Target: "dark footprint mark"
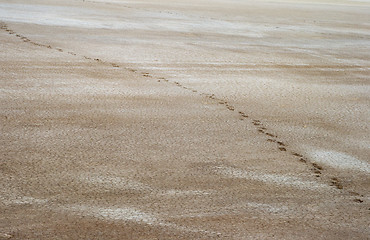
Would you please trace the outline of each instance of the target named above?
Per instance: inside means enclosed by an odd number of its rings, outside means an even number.
[[[257,129],[257,131],[261,133],[265,133],[266,132],[262,129]]]
[[[75,56],[78,55],[72,52],[68,52],[68,54]]]
[[[298,157],[299,157],[299,161],[303,163],[307,163],[307,161],[303,156],[303,155],[293,152],[292,151],[292,155]]]
[[[315,163],[312,163],[312,166],[317,169],[319,170],[323,170],[323,168],[319,165]]]
[[[281,146],[286,146],[286,144],[282,143],[284,142],[278,141],[276,143]]]
[[[231,111],[234,111],[235,109],[233,106],[229,105],[227,105],[227,109]]]
[[[244,112],[239,111],[239,113],[242,117],[247,118],[248,118],[248,114],[247,116]]]
[[[152,76],[148,73],[142,73],[142,76],[146,77],[150,77]]]
[[[332,178],[331,179],[331,185],[336,187],[338,189],[343,189],[343,186],[340,182],[338,178],[334,177]]]
[[[349,193],[353,196],[357,196],[364,197],[364,195],[362,195],[356,192],[350,191]]]
[[[277,137],[277,136],[267,132],[265,134],[270,137]]]
[[[63,52],[63,49],[59,48],[56,48],[56,50],[60,51],[58,52]],[[50,48],[51,48],[51,47],[50,46]]]
[[[98,62],[101,62],[101,59],[97,58],[93,59]]]
[[[262,123],[258,120],[253,120],[252,123],[256,126],[262,125],[260,124]]]
[[[286,151],[288,150],[284,147],[279,147],[279,150],[282,151]]]
[[[355,201],[353,202],[361,203],[365,202],[361,199],[357,198],[353,200]]]
[[[267,139],[267,141],[272,142],[276,142],[276,140],[274,139]]]
[[[291,154],[294,156],[300,157],[304,157],[302,155],[294,152]]]

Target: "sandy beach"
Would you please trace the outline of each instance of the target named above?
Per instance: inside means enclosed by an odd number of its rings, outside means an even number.
[[[171,1],[127,0],[0,0],[0,239],[320,239],[369,239],[370,233],[370,1],[333,0],[230,0]]]

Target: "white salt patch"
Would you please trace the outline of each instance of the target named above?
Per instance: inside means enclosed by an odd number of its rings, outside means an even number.
[[[266,212],[275,214],[280,213],[285,213],[289,211],[289,208],[286,206],[281,206],[268,204],[252,202],[248,202],[247,205],[249,207],[258,209],[263,211]]]
[[[120,177],[101,176],[97,176],[81,175],[79,179],[84,182],[98,187],[102,187],[110,189],[122,189],[133,190],[146,191],[150,191],[153,189],[152,188],[142,183]]]
[[[102,9],[95,11],[81,8],[71,7],[8,3],[0,3],[0,20],[17,22],[32,23],[41,25],[58,26],[89,28],[120,29],[133,30],[148,30],[159,29],[176,32],[203,32],[246,36],[258,38],[262,37],[267,30],[265,27],[249,23],[232,22],[212,19],[205,19],[201,16],[186,15],[178,13],[174,14],[162,12],[162,13],[137,10],[132,10],[123,15]]]
[[[91,216],[104,219],[130,221],[140,222],[148,224],[153,224],[157,222],[157,219],[151,215],[129,207],[121,208],[106,208],[93,206],[83,205],[68,205],[64,207],[64,208],[80,215],[84,215]]]
[[[346,154],[334,151],[319,150],[315,150],[317,151],[314,151],[309,154],[314,160],[315,161],[328,165],[335,168],[347,169],[360,171],[368,173],[370,173],[370,164],[366,162],[356,159],[356,158]]]
[[[13,237],[11,234],[4,233],[0,233],[0,239],[9,239]]]
[[[234,168],[228,167],[217,167],[216,172],[220,173],[228,177],[246,179],[252,180],[259,181],[272,184],[290,186],[302,189],[307,189],[314,190],[312,189],[328,188],[328,185],[318,183],[313,181],[306,181],[299,178],[290,176],[275,174],[261,173],[253,171],[246,171]]]
[[[219,235],[222,233],[210,232],[205,230],[188,228],[188,227],[179,226],[175,224],[165,222],[160,220],[151,214],[145,213],[136,209],[131,207],[117,208],[108,208],[92,206],[84,205],[67,205],[62,208],[65,210],[71,211],[79,215],[90,216],[102,219],[108,220],[112,220],[131,221],[139,223],[144,223],[150,225],[154,225],[173,228],[181,231],[190,232],[197,232],[215,235]]]
[[[197,190],[167,190],[169,191],[165,191],[162,195],[169,196],[189,196],[187,195],[197,196],[210,195],[211,193],[212,192]]]
[[[3,203],[9,205],[14,204],[18,205],[35,204],[44,204],[48,202],[48,200],[43,199],[39,199],[31,197],[23,196],[25,197],[17,197],[9,199],[4,199],[3,197]]]

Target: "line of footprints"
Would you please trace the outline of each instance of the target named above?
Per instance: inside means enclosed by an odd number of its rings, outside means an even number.
[[[292,155],[297,158],[297,160],[309,166],[311,170],[315,175],[317,177],[321,177],[323,167],[316,163],[310,162],[302,155],[293,151],[288,151],[288,147],[286,143],[278,140],[278,136],[272,133],[270,133],[260,120],[252,119],[252,124],[256,127],[258,132],[262,134],[266,135],[268,143],[269,142],[277,144],[277,149],[282,152],[288,152]],[[206,97],[213,100],[218,104],[225,106],[229,111],[236,112],[235,107],[230,104],[226,101],[222,99],[218,98],[213,94],[200,93],[195,89],[187,87],[176,81],[171,81],[162,77],[157,78],[157,82],[163,82],[170,83],[189,91],[200,94],[201,96]],[[8,28],[7,24],[1,23],[0,29],[4,30],[10,34],[15,36],[25,42],[32,44],[36,46],[43,47],[50,49],[54,49],[60,52],[64,52],[64,50],[60,48],[56,48],[49,45],[42,44],[35,42],[24,36]],[[118,64],[110,62],[106,62],[98,58],[94,58],[83,56],[86,60],[94,61],[100,63],[107,64],[115,68],[121,67]],[[336,177],[330,177],[330,185],[342,191],[343,186],[340,180]],[[138,70],[126,67],[124,68],[134,73],[140,74],[144,77],[149,78],[154,78],[150,73],[146,72],[139,72]],[[355,192],[348,192],[352,195],[357,197],[353,200],[356,202],[361,203],[363,202],[362,198],[365,196]],[[250,118],[247,114],[241,111],[238,111],[241,120]],[[67,51],[66,53],[75,56],[79,56],[75,52]]]

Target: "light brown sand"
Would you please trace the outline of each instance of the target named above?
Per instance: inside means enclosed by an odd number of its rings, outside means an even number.
[[[146,1],[48,1],[0,0],[0,69],[0,127],[0,239],[321,239],[367,239],[370,235],[369,140],[370,6],[366,1],[231,1]]]

